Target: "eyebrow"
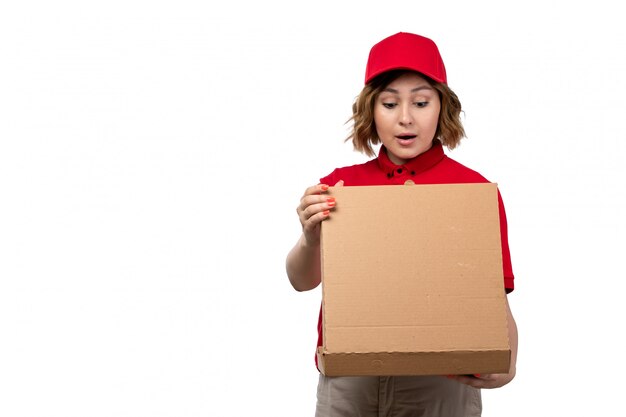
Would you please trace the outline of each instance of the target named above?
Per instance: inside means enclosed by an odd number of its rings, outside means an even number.
[[[414,88],[409,92],[413,93],[424,89],[433,90],[431,89],[433,88],[428,85],[425,85]],[[394,93],[395,94],[399,94],[399,91],[395,89],[387,87],[382,91]]]

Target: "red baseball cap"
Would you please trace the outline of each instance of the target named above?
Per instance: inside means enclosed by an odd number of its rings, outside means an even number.
[[[365,78],[365,85],[375,77],[387,71],[398,69],[404,69],[416,71],[425,75],[438,82],[447,83],[446,70],[438,49],[436,45],[431,39],[415,34],[403,32],[399,32],[382,40],[371,48],[367,64]]]

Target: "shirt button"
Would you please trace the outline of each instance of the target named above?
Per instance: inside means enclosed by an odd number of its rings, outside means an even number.
[[[402,173],[403,169],[402,171],[402,168],[398,168],[397,171],[397,173],[400,173],[398,174]]]
[[[415,171],[411,171],[410,173],[411,175],[415,175],[417,173]]]

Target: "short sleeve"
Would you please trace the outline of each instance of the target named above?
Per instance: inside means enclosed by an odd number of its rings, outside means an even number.
[[[509,246],[508,239],[508,230],[506,214],[503,201],[500,192],[498,191],[499,214],[501,235],[502,257],[504,283],[506,292],[509,293],[514,290],[514,277]]]
[[[326,184],[330,186],[334,186],[339,180],[337,178],[337,169],[335,169],[328,175],[324,177],[320,178],[320,184]]]

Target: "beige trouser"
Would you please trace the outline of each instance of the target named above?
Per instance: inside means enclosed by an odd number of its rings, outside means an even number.
[[[480,390],[441,376],[357,377],[327,377],[320,374],[317,395],[316,417],[442,417],[470,417],[481,416],[482,404]]]

